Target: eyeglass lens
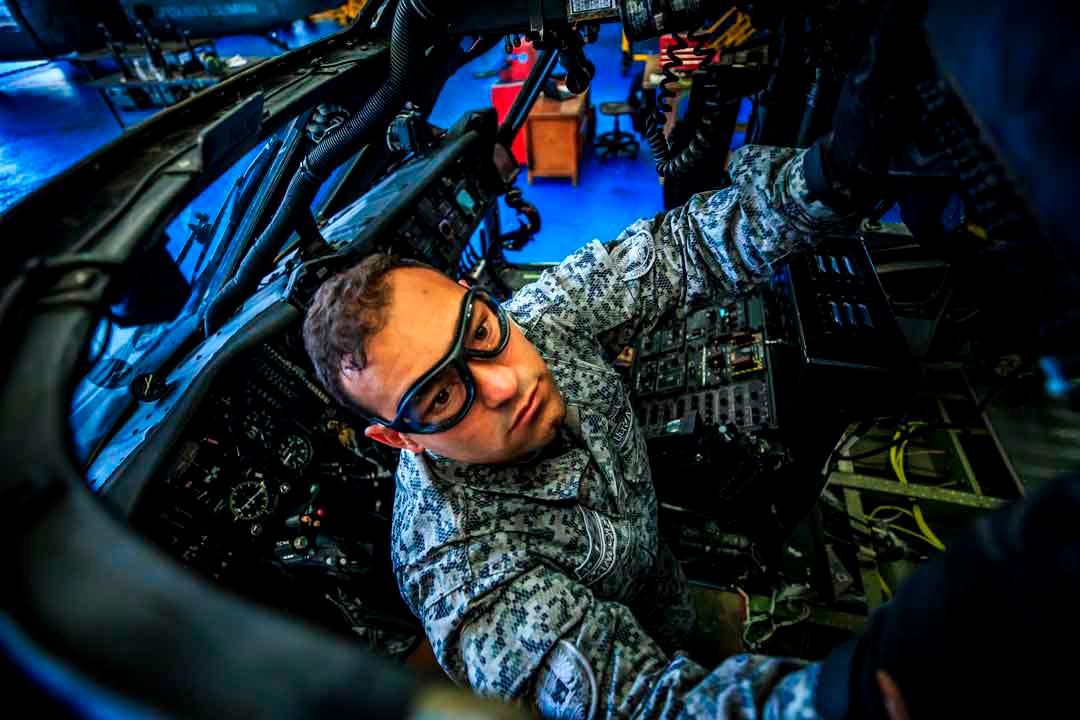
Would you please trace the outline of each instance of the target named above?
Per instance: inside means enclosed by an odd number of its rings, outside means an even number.
[[[461,412],[468,398],[468,380],[462,374],[459,363],[453,363],[414,392],[410,401],[403,410],[404,418],[410,422],[422,425],[435,425],[450,420]],[[463,346],[466,351],[485,353],[495,351],[503,341],[502,332],[497,313],[491,305],[480,297],[475,297],[472,302],[472,309],[469,326],[463,340]]]

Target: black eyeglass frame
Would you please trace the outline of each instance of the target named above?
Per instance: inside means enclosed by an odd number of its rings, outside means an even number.
[[[414,434],[434,434],[447,431],[462,421],[471,409],[476,395],[475,380],[468,366],[468,361],[472,359],[490,359],[496,357],[504,351],[509,341],[510,331],[508,315],[497,299],[481,287],[471,287],[463,297],[453,341],[449,350],[434,366],[409,387],[397,405],[396,416],[392,421],[373,415],[365,416],[365,419],[399,432]],[[466,399],[460,411],[451,417],[436,423],[426,424],[414,423],[402,415],[415,395],[423,389],[426,383],[431,382],[452,365],[466,385]],[[474,306],[473,300],[478,298],[493,310],[499,325],[500,341],[497,347],[489,350],[476,350],[466,346],[466,338],[471,325]]]

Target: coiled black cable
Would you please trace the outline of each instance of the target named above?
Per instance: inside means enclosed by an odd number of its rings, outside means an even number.
[[[695,168],[700,161],[709,156],[717,136],[716,124],[720,111],[727,103],[719,98],[719,88],[711,74],[703,74],[704,82],[700,89],[705,95],[698,126],[686,147],[674,156],[663,128],[666,122],[665,108],[672,113],[676,112],[675,102],[676,94],[673,86],[680,81],[673,68],[683,63],[677,53],[688,50],[694,57],[702,58],[697,70],[706,71],[712,63],[716,52],[708,48],[728,28],[722,27],[710,33],[673,34],[674,43],[664,51],[666,63],[662,63],[662,79],[655,110],[645,117],[645,136],[653,155],[658,174],[667,178],[684,177]]]
[[[504,201],[508,208],[517,211],[521,227],[505,236],[502,244],[508,249],[513,251],[522,249],[527,242],[540,231],[542,224],[540,214],[534,206],[526,200],[520,188],[515,186],[508,189],[504,197]]]

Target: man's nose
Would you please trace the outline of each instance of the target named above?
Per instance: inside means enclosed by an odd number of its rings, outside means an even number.
[[[517,376],[513,369],[497,362],[485,361],[474,361],[469,364],[475,382],[478,399],[488,407],[496,408],[516,397],[518,390]]]

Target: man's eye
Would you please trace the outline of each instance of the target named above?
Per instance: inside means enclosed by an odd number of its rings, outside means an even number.
[[[487,339],[489,335],[489,329],[485,323],[478,326],[476,330],[474,335],[476,340],[483,341]]]
[[[452,381],[444,384],[431,396],[423,415],[429,421],[433,421],[447,417],[453,413],[459,408],[462,401],[464,391],[461,381]]]

